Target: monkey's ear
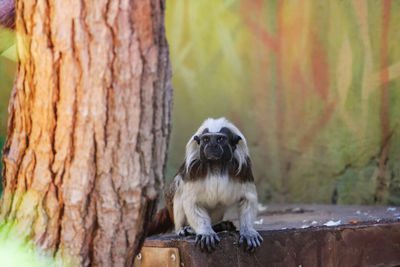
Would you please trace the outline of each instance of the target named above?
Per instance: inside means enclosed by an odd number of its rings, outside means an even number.
[[[232,139],[232,145],[236,146],[241,139],[242,141],[242,138],[238,135],[234,135]]]
[[[192,138],[199,144],[200,144],[200,138],[196,135]]]

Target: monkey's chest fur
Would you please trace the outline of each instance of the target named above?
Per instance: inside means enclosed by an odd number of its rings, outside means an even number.
[[[242,190],[242,184],[231,180],[228,175],[210,175],[203,180],[192,182],[188,182],[184,183],[184,193],[185,191],[188,197],[196,198],[196,202],[205,208],[210,209],[214,209],[219,207],[230,206],[239,200],[241,195]]]
[[[238,182],[231,178],[230,178],[228,174],[220,175],[215,175],[211,174],[201,179],[194,181],[187,181],[183,182],[182,180],[178,181],[177,195],[175,195],[174,204],[180,205],[184,202],[195,203],[200,208],[205,210],[210,217],[212,225],[222,220],[226,212],[236,210],[246,191],[247,183]],[[184,212],[191,212],[186,209]],[[185,220],[184,224],[189,223]]]

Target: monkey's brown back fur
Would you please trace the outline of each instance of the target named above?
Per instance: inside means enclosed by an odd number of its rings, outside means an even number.
[[[172,180],[169,185],[168,185],[164,195],[166,206],[157,212],[154,216],[152,220],[149,224],[147,230],[147,236],[164,233],[170,231],[174,228],[173,207],[173,201],[174,195],[176,190],[174,181]]]
[[[148,226],[147,232],[147,236],[149,236],[153,235],[167,232],[173,229],[174,225],[173,221],[170,215],[167,207],[164,207],[164,208],[158,211],[155,215],[153,219]]]

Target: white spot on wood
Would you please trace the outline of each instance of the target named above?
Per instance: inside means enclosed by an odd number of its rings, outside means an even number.
[[[259,220],[254,221],[254,224],[260,225],[263,224],[263,218],[262,218]]]
[[[268,208],[268,207],[260,203],[258,203],[257,210],[258,208],[258,212],[263,212],[267,210]]]
[[[331,220],[327,222],[323,225],[328,226],[337,226],[341,224],[341,220],[335,221]]]

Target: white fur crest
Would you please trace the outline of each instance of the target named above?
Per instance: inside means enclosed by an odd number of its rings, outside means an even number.
[[[239,173],[242,167],[246,162],[246,157],[249,157],[249,154],[246,139],[236,126],[230,122],[226,119],[222,117],[217,119],[209,118],[203,122],[203,123],[192,137],[191,137],[186,146],[186,156],[185,160],[186,168],[188,169],[192,161],[200,157],[199,152],[198,145],[196,141],[194,140],[194,136],[199,135],[204,131],[207,127],[210,133],[215,132],[220,132],[221,128],[225,127],[231,130],[233,134],[240,136],[241,138],[234,153],[234,156],[238,162],[238,171]]]

